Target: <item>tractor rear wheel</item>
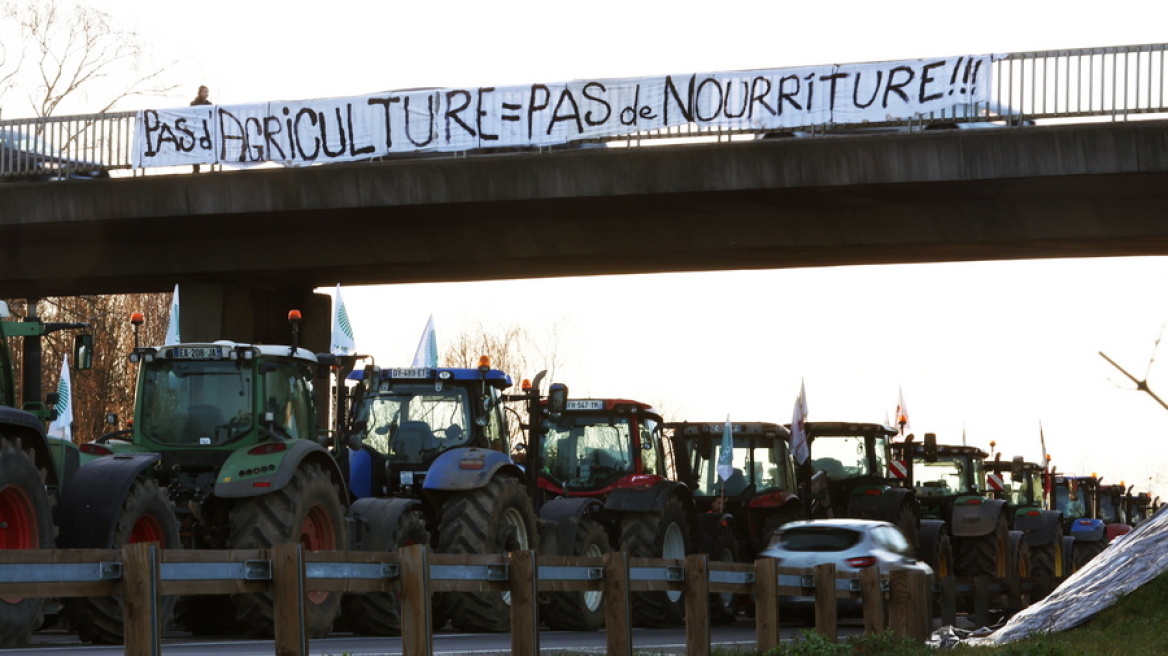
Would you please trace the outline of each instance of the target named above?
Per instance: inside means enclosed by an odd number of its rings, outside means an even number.
[[[604,626],[603,591],[582,591],[580,592],[553,592],[548,594],[548,602],[541,607],[541,618],[552,630],[582,631],[594,631]],[[575,543],[568,555],[580,557],[601,558],[612,550],[607,533],[601,525],[590,519],[579,519],[575,536]]]
[[[345,627],[360,635],[401,636],[401,602],[400,593],[371,592],[348,595],[344,598],[342,617]],[[372,518],[369,524],[380,529],[373,532],[370,538],[368,548],[377,551],[394,552],[402,547],[416,544],[429,545],[431,536],[426,526],[424,515],[420,510],[409,510],[402,514],[395,526],[386,530],[385,523]],[[362,512],[376,512],[378,507],[374,506]],[[380,508],[388,510],[388,505],[380,504]]]
[[[1005,577],[1008,561],[1009,530],[1005,514],[999,514],[993,531],[980,536],[960,538],[958,543],[956,572],[959,576],[968,577],[983,575],[999,578]]]
[[[43,481],[33,461],[10,441],[0,435],[0,527],[0,549],[51,549],[54,545],[51,505]],[[30,635],[43,622],[43,598],[28,598],[4,597],[0,599],[0,648],[14,648],[25,645]]]
[[[689,552],[688,541],[689,530],[687,516],[681,501],[674,497],[667,500],[663,511],[628,513],[622,518],[620,528],[620,546],[630,557],[684,559]],[[665,628],[679,626],[684,620],[684,605],[681,592],[676,591],[631,593],[631,613],[634,626]]]
[[[171,549],[180,547],[179,524],[168,498],[153,479],[138,478],[131,486],[123,502],[114,527],[112,545],[90,545],[99,548],[117,548],[136,543],[157,543],[160,548]],[[124,640],[124,609],[121,597],[83,597],[64,599],[64,613],[82,641],[97,644],[122,644]],[[168,627],[173,617],[176,597],[161,597],[158,610],[161,626]]]
[[[1055,535],[1048,543],[1038,546],[1031,545],[1031,574],[1036,577],[1046,577],[1050,579],[1065,577],[1069,573],[1064,570],[1065,557],[1063,553],[1062,535]]]
[[[914,549],[918,547],[920,543],[917,513],[915,511],[911,503],[905,502],[899,507],[894,523],[900,530],[908,542]]]
[[[537,540],[535,511],[524,486],[518,479],[498,474],[483,488],[458,494],[450,498],[443,507],[439,528],[438,552],[443,553],[496,554],[533,549]],[[465,631],[505,632],[510,630],[510,593],[488,592],[445,593],[442,598],[443,610],[457,629]]]
[[[230,532],[228,543],[230,549],[260,549],[291,542],[300,542],[306,550],[317,551],[344,550],[347,546],[347,532],[343,508],[338,491],[329,475],[317,463],[305,462],[284,488],[268,494],[243,500],[230,511]],[[274,628],[274,599],[271,592],[232,595],[232,602],[236,609],[240,624],[248,634],[272,636]],[[342,593],[335,591],[316,591],[305,595],[304,613],[305,631],[311,638],[323,637],[330,632],[341,607]]]
[[[1082,568],[1105,549],[1107,545],[1102,540],[1087,542],[1079,540],[1075,540],[1072,554],[1074,566],[1076,571]]]

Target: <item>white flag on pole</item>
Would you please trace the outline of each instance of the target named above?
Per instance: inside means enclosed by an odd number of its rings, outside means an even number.
[[[421,368],[438,368],[438,355],[435,330],[434,327],[433,316],[430,315],[415,353],[411,367]]]
[[[733,430],[728,413],[724,427],[722,439],[716,467],[716,472],[720,478],[724,481],[728,480],[733,474]]]
[[[57,388],[56,416],[50,424],[48,431],[49,436],[63,438],[61,439],[72,441],[72,432],[73,414],[71,392],[71,384],[67,354],[63,360],[61,372]]]
[[[341,294],[340,284],[336,284],[333,318],[330,345],[330,353],[337,355],[351,355],[356,353],[354,334]]]
[[[180,330],[179,288],[176,283],[174,290],[170,308],[168,325],[164,344],[176,344],[181,343]]]
[[[804,382],[801,381],[800,391],[795,403],[790,430],[791,434],[790,443],[791,451],[799,465],[806,462],[810,455],[805,423],[808,413]]]

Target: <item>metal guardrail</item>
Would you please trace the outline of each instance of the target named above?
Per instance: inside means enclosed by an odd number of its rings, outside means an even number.
[[[901,127],[908,131],[916,131],[940,124],[996,123],[1008,126],[1030,125],[1034,120],[1122,120],[1168,113],[1168,71],[1166,67],[1168,43],[1012,53],[993,63],[993,98],[986,106],[947,115],[940,113],[903,121],[864,125],[868,127]],[[132,147],[136,123],[136,111],[99,114],[0,121],[0,178],[66,178],[90,171],[132,170]],[[758,137],[751,131],[690,125],[602,140],[612,145],[632,147],[681,140],[731,140]],[[848,126],[807,125],[797,131],[806,137],[848,132]],[[136,169],[134,175],[190,171],[189,166],[164,169]],[[30,150],[4,148],[13,140],[35,141]],[[539,149],[539,151],[571,149],[575,144]],[[447,153],[448,157],[461,157],[468,153]]]

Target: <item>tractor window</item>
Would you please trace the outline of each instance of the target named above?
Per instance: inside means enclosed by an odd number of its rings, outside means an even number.
[[[868,475],[868,464],[866,456],[865,440],[864,436],[817,436],[812,445],[813,466],[818,470],[823,471],[829,480],[839,481]]]
[[[162,444],[191,445],[217,445],[242,436],[253,426],[253,376],[251,370],[234,361],[182,360],[159,359],[142,365],[141,382],[135,420],[136,428],[145,439]]]
[[[758,492],[774,489],[788,489],[787,482],[786,451],[778,446],[764,447],[759,446],[752,449],[753,471],[752,479]]]
[[[367,417],[362,438],[365,445],[389,457],[391,461],[405,463],[420,463],[450,449],[467,446],[473,437],[473,426],[470,422],[466,390],[459,388],[434,389],[433,385],[395,385],[392,391],[369,397],[366,401]]]
[[[294,362],[266,362],[261,365],[265,403],[263,411],[273,413],[276,424],[283,428],[288,436],[295,439],[311,439],[315,436],[314,415],[314,401],[312,385],[313,377],[308,367]]]
[[[1086,507],[1080,490],[1077,481],[1071,480],[1057,485],[1055,489],[1055,505],[1056,509],[1062,512],[1064,516],[1070,519],[1075,519],[1083,517],[1086,513]]]
[[[638,425],[638,433],[641,447],[640,456],[642,460],[642,473],[665,475],[664,464],[661,457],[661,444],[660,423],[650,418],[643,418]]]
[[[963,482],[963,476],[964,470],[960,463],[942,460],[935,462],[930,462],[918,460],[914,462],[915,489],[919,497],[934,497],[955,495],[966,491]]]
[[[567,415],[551,427],[545,439],[544,469],[542,474],[564,487],[592,489],[612,484],[619,478],[633,472],[634,463],[631,450],[632,440],[629,421],[626,417],[610,418],[606,416],[577,415]]]

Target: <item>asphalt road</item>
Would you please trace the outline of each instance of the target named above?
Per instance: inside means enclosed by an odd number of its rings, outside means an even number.
[[[195,637],[173,631],[164,638],[163,649],[168,656],[235,656],[270,655],[274,653],[274,643],[270,640]],[[5,656],[21,654],[40,656],[76,656],[94,654],[122,654],[122,646],[94,646],[80,643],[75,634],[62,631],[45,631],[36,633],[27,648],[0,651]],[[365,656],[401,653],[401,638],[376,638],[339,634],[309,642],[309,654]],[[443,631],[435,634],[433,653],[450,656],[468,654],[510,654],[510,636],[506,634],[480,634]],[[560,651],[603,653],[605,642],[604,632],[560,632],[546,631],[541,634],[541,653]],[[663,654],[685,654],[686,648],[684,628],[669,629],[633,629],[635,648]],[[746,619],[732,625],[712,627],[712,642],[719,646],[741,646],[746,649],[754,649],[754,624]],[[861,632],[863,625],[855,621],[841,620],[840,636]],[[780,633],[783,639],[791,639],[809,627],[784,624]]]

